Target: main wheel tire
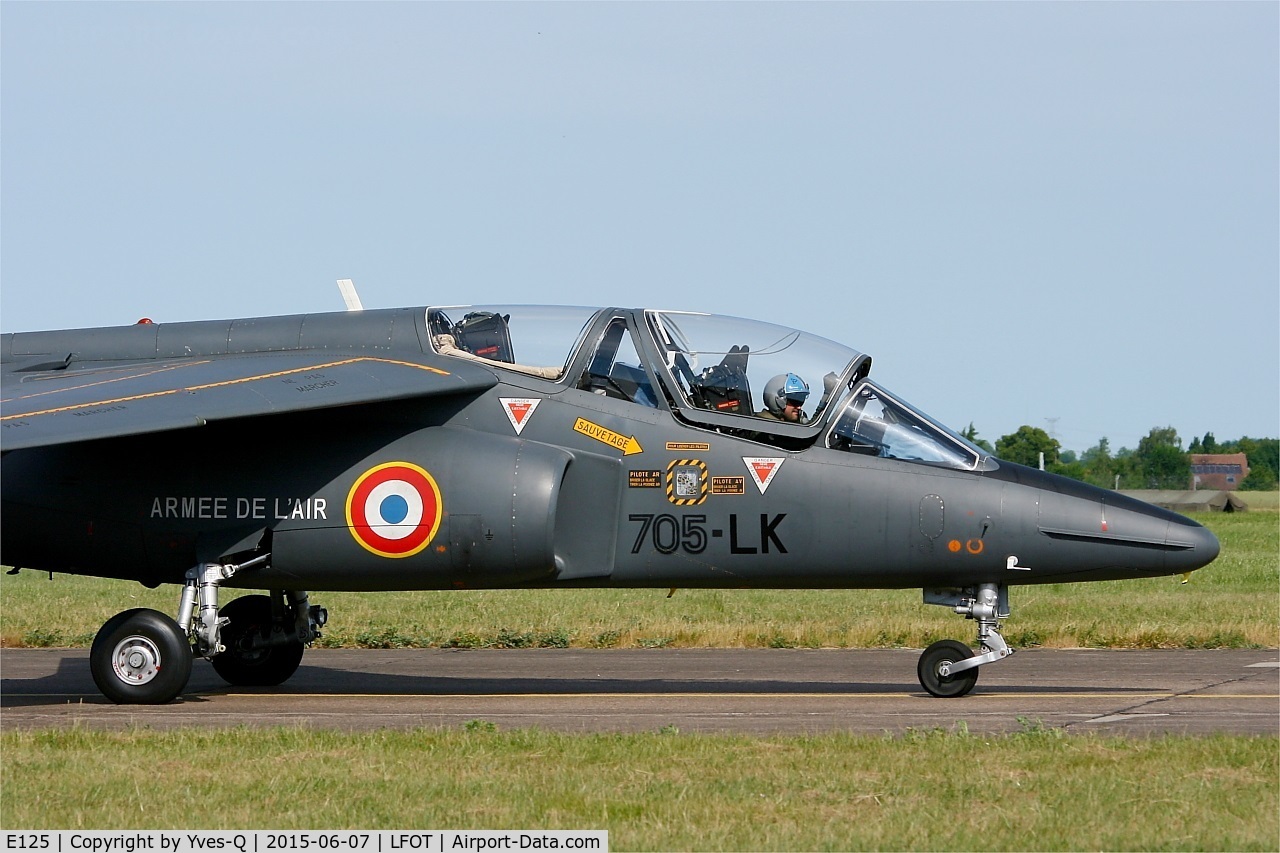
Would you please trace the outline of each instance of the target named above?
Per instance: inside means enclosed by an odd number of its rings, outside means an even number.
[[[174,700],[187,685],[192,669],[192,653],[186,636],[171,618],[155,610],[135,609],[118,614],[106,622],[95,637],[90,654],[90,667],[95,684],[106,697],[119,704],[161,704]]]
[[[292,676],[299,666],[305,649],[301,642],[293,641],[278,645],[253,648],[252,641],[255,636],[266,639],[271,636],[273,616],[271,598],[265,595],[251,595],[233,600],[221,609],[219,615],[230,620],[221,630],[221,641],[227,650],[211,658],[212,667],[224,679],[235,686],[274,686],[282,683]]]
[[[973,656],[972,650],[963,643],[953,640],[943,640],[930,645],[920,657],[917,668],[920,685],[933,696],[948,698],[964,696],[972,690],[978,680],[978,668],[969,669],[953,675],[943,676],[939,673],[940,666],[947,663],[953,664]]]

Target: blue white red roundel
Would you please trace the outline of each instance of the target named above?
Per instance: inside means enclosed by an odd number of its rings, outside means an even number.
[[[352,535],[361,546],[377,555],[392,558],[409,557],[422,551],[432,540],[438,530],[442,516],[443,503],[437,483],[425,469],[407,462],[393,462],[375,466],[359,476],[349,491],[346,503],[346,519]]]

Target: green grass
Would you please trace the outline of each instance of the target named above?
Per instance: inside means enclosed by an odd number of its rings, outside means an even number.
[[[319,645],[331,647],[852,647],[923,647],[945,637],[966,637],[972,627],[942,608],[922,605],[919,590],[680,590],[669,599],[665,590],[512,590],[393,593],[316,593],[312,600],[329,608],[331,621]],[[1172,578],[1066,585],[1015,587],[1011,592],[1013,617],[1005,623],[1005,637],[1016,647],[1278,647],[1280,637],[1280,513],[1264,511],[1196,516],[1222,539],[1223,554],[1184,585]],[[131,607],[151,607],[170,614],[176,612],[178,591],[173,585],[151,591],[135,583],[59,575],[50,583],[46,575],[28,571],[15,576],[0,575],[0,642],[7,646],[86,647],[109,616]]]
[[[1280,510],[1280,491],[1240,491],[1235,493],[1237,497],[1243,500],[1251,511],[1257,510],[1274,512]]]
[[[1198,850],[1275,850],[1280,833],[1277,739],[1229,736],[1125,739],[1065,735],[1029,723],[1020,734],[991,737],[936,731],[891,738],[838,734],[762,738],[658,732],[627,735],[566,735],[534,730],[499,731],[481,723],[457,729],[355,734],[297,729],[95,733],[83,730],[4,733],[0,781],[0,825],[36,829],[271,828],[608,829],[614,850]]]

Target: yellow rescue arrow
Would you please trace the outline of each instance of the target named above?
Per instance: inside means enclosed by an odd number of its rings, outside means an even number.
[[[573,430],[622,451],[624,456],[640,453],[644,450],[634,436],[626,436],[579,417],[573,426]]]

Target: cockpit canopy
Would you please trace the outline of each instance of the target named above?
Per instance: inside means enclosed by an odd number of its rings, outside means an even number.
[[[441,354],[470,359],[545,381],[560,383],[651,408],[669,407],[675,416],[690,425],[792,449],[823,446],[836,450],[970,470],[989,464],[981,450],[867,378],[872,359],[854,349],[814,335],[771,323],[702,313],[553,306],[466,306],[428,309],[427,319],[433,346]],[[766,388],[776,395],[785,387],[791,400],[766,400]]]
[[[489,362],[496,366],[552,380],[560,378],[600,309],[575,306],[503,306],[481,305],[429,308],[426,316],[433,346],[439,353]]]
[[[664,365],[679,388],[683,401],[690,406],[728,414],[755,416],[768,409],[762,393],[771,378],[793,374],[803,380],[810,388],[802,423],[817,423],[838,387],[841,376],[864,357],[856,350],[804,332],[764,322],[707,314],[648,311],[645,318],[664,356]]]

